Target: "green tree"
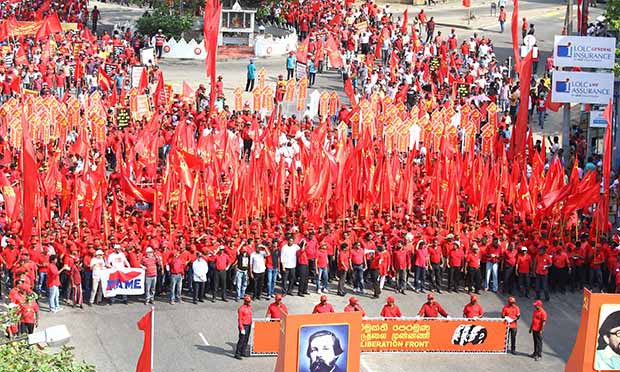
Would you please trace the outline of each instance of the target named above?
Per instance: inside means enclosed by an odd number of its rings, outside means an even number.
[[[29,347],[25,341],[23,341],[6,344],[0,346],[0,371],[23,372],[95,372],[95,367],[82,361],[76,361],[72,349],[68,347],[62,347],[60,351],[55,353],[47,353],[42,351],[35,347]]]
[[[609,27],[614,30],[620,30],[620,0],[607,0],[606,7],[604,15],[609,23]]]
[[[151,36],[157,33],[158,29],[161,29],[164,34],[169,37],[179,38],[183,32],[191,30],[192,24],[192,16],[173,14],[170,9],[162,7],[156,9],[151,13],[145,13],[137,22],[137,28],[140,33]]]

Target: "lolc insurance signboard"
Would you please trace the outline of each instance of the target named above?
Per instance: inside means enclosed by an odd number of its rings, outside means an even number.
[[[554,64],[558,67],[578,67],[608,69],[612,69],[615,61],[615,38],[580,36],[562,36],[556,35],[554,41]]]

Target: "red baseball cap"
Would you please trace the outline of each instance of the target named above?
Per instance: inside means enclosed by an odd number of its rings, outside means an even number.
[[[326,295],[322,295],[320,298],[321,303],[322,302],[326,302],[327,301],[327,297]]]
[[[394,303],[395,301],[394,297],[390,296],[389,297],[388,296],[386,300],[387,302],[388,303]]]
[[[541,300],[536,300],[533,304],[533,306],[542,306],[543,304]]]
[[[431,293],[430,292],[427,296],[427,300],[432,300],[434,299],[434,295]]]
[[[275,300],[282,300],[283,296],[282,298],[282,294],[276,294],[275,296]]]
[[[477,295],[473,294],[470,296],[470,301],[477,301],[478,298]]]
[[[349,303],[352,304],[354,304],[358,303],[358,299],[356,297],[352,297],[349,299]]]
[[[245,295],[243,298],[244,302],[251,302],[251,297],[249,295]]]
[[[508,300],[509,303],[516,303],[516,299],[513,297],[509,297]]]

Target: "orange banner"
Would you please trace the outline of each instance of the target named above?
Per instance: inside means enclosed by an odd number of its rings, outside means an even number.
[[[361,327],[361,352],[468,352],[503,353],[506,349],[507,323],[502,319],[482,319],[478,320],[460,319],[417,319],[411,318],[389,319],[381,319],[363,319]],[[279,322],[254,322],[252,349],[255,354],[274,354],[278,352],[280,332]]]
[[[9,36],[16,37],[22,36],[35,35],[40,28],[44,21],[16,21],[16,27],[9,28]],[[73,30],[76,31],[78,30],[77,23],[61,23],[61,28],[65,31]]]

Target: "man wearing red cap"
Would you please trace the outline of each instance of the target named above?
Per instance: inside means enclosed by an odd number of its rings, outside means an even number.
[[[510,339],[511,352],[513,355],[516,354],[516,340],[518,321],[520,317],[520,308],[516,305],[516,301],[514,297],[508,297],[508,304],[504,306],[501,313],[505,320],[508,322]]]
[[[357,311],[361,312],[363,317],[367,315],[366,314],[364,310],[359,303],[357,298],[352,296],[349,300],[349,304],[345,306],[344,311],[345,312],[353,312]]]
[[[266,317],[272,320],[277,320],[281,319],[281,313],[288,313],[288,310],[286,306],[282,301],[282,294],[275,294],[275,301],[269,305],[266,313]]]
[[[334,309],[332,305],[327,302],[327,296],[323,295],[320,298],[320,303],[316,304],[314,308],[312,313],[314,314],[323,313],[333,313]]]
[[[537,300],[533,303],[534,309],[531,324],[529,331],[533,336],[534,348],[534,352],[529,356],[534,358],[535,362],[542,358],[543,337],[544,329],[547,319],[547,313],[543,308],[543,304],[541,300]]]
[[[249,295],[245,295],[243,298],[244,303],[238,309],[238,321],[239,337],[236,348],[235,353],[235,358],[241,360],[246,350],[249,338],[252,322],[252,315],[251,298]]]
[[[383,307],[380,314],[383,317],[389,318],[393,318],[402,317],[402,315],[401,311],[397,305],[396,306],[394,297],[390,296],[386,298],[386,303]]]
[[[478,296],[473,293],[470,297],[470,302],[465,305],[463,312],[463,317],[469,319],[477,319],[482,317],[484,313],[482,306],[477,302]]]
[[[418,313],[418,316],[428,318],[438,318],[440,314],[444,317],[448,317],[448,314],[438,302],[434,301],[434,296],[431,292],[427,296],[427,302],[423,304],[421,308]]]

